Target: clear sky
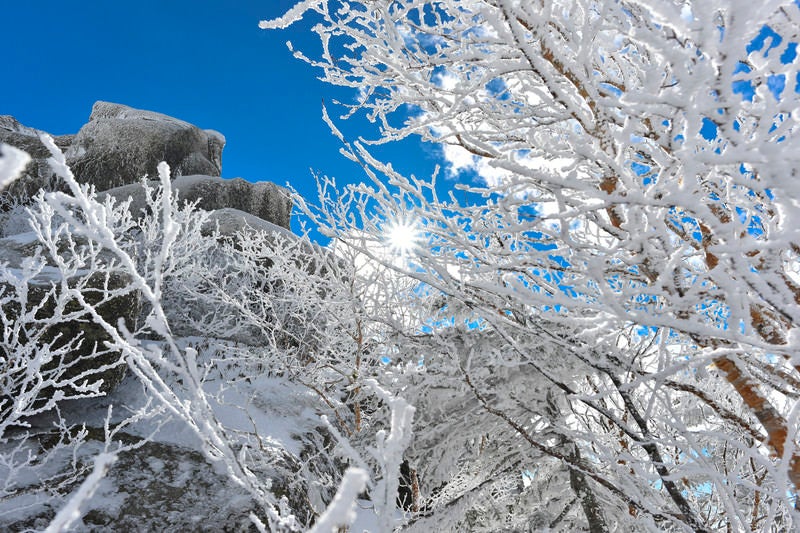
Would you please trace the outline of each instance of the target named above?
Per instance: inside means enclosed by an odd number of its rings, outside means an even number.
[[[313,197],[315,189],[311,169],[336,177],[338,184],[365,179],[358,167],[338,154],[339,144],[321,120],[321,99],[351,99],[351,95],[317,81],[315,69],[292,57],[284,44],[289,39],[300,49],[316,50],[316,37],[303,22],[280,32],[259,30],[258,21],[279,16],[295,2],[291,0],[192,0],[84,1],[42,0],[37,2],[15,1],[3,4],[3,81],[0,85],[0,114],[14,115],[23,124],[57,134],[75,133],[87,121],[94,101],[104,100],[168,114],[199,126],[222,132],[228,140],[223,155],[223,176],[290,184],[307,197]],[[390,149],[403,170],[428,174],[435,163],[433,149],[416,141]]]

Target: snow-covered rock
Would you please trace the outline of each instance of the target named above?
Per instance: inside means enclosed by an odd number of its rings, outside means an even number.
[[[263,182],[251,183],[240,178],[232,179],[223,179],[199,175],[177,177],[173,182],[174,187],[179,191],[182,199],[193,202],[197,201],[200,208],[210,211],[226,208],[237,209],[251,214],[283,228],[289,228],[292,203],[287,190],[270,182]]]
[[[209,232],[216,231],[222,236],[232,236],[241,232],[250,231],[270,233],[277,234],[292,240],[299,238],[286,227],[264,219],[247,212],[233,208],[222,208],[214,211],[210,214],[208,223],[204,226],[203,230]]]
[[[262,511],[250,495],[227,476],[224,465],[207,459],[195,435],[181,421],[142,420],[116,436],[115,441],[133,447],[117,454],[118,458],[102,481],[93,497],[83,505],[81,518],[70,530],[82,532],[140,531],[255,531],[248,517],[249,513]],[[253,475],[272,480],[273,493],[286,498],[294,509],[307,509],[299,518],[305,522],[325,508],[335,489],[334,481],[340,466],[322,452],[331,436],[321,425],[317,414],[318,400],[309,389],[279,377],[250,375],[246,381],[238,377],[236,367],[223,365],[220,376],[208,378],[204,386],[211,397],[215,415],[247,444],[261,450],[261,460],[253,466]],[[115,406],[112,426],[124,420],[128,411],[140,409],[144,402],[141,385],[133,376],[128,376],[117,389],[105,397],[76,400],[64,405],[61,412],[65,419],[87,428],[86,440],[74,457],[62,453],[53,458],[53,468],[68,471],[74,458],[79,465],[88,464],[94,454],[103,449],[105,416],[109,405]],[[45,529],[66,496],[50,499],[38,498],[21,490],[0,500],[0,531],[23,531],[29,529]],[[53,433],[47,419],[34,420],[28,431],[46,446],[52,445]],[[64,492],[69,493],[79,481],[79,477]],[[322,473],[329,483],[314,479]]]
[[[132,197],[131,210],[135,216],[147,206],[140,180],[147,176],[157,177],[156,165],[164,160],[168,163],[173,177],[173,186],[184,200],[198,202],[198,207],[205,210],[235,209],[284,229],[289,229],[292,204],[288,190],[273,183],[264,181],[253,183],[240,178],[221,179],[222,150],[225,144],[225,136],[213,130],[202,130],[187,122],[155,112],[136,109],[120,104],[99,101],[94,104],[89,121],[74,135],[64,135],[54,138],[56,144],[65,154],[69,166],[79,182],[93,184],[96,189],[121,200]],[[0,211],[7,211],[18,204],[23,204],[41,188],[52,190],[63,188],[56,181],[47,161],[51,154],[39,138],[47,132],[23,125],[12,116],[0,116],[0,142],[27,152],[32,157],[22,176],[10,185],[0,198]],[[236,213],[229,212],[216,216],[226,227],[263,226],[262,222],[248,217],[237,219]],[[3,235],[12,235],[15,231],[1,221]]]
[[[202,130],[186,122],[155,112],[134,109],[123,105],[99,101],[95,103],[88,123],[81,128],[66,153],[68,163],[79,181],[93,184],[101,191],[118,186],[137,182],[145,175],[155,176],[157,163],[167,161],[174,175],[205,174],[211,176],[220,176],[222,150],[225,143],[224,135],[212,130]]]
[[[288,190],[271,183],[219,178],[223,136],[159,114],[99,101],[88,124],[76,135],[57,139],[77,179],[94,185],[99,194],[77,192],[78,184],[64,171],[54,184],[48,166],[26,168],[31,186],[72,191],[32,198],[33,191],[4,190],[0,207],[0,306],[7,332],[23,326],[16,345],[0,344],[0,362],[22,361],[0,377],[0,482],[0,530],[42,529],[70,517],[76,531],[253,531],[250,513],[265,519],[279,510],[300,527],[309,527],[333,498],[345,464],[334,450],[337,440],[319,415],[326,415],[349,427],[353,415],[344,390],[349,362],[343,371],[327,365],[330,308],[340,310],[339,293],[330,289],[326,255],[288,229],[292,204]],[[2,141],[31,153],[35,165],[45,165],[49,154],[37,131],[4,116]],[[145,195],[168,183],[179,199],[168,206]],[[173,178],[162,172],[162,182],[140,182],[163,159],[170,164]],[[107,457],[101,472],[94,458]],[[184,201],[196,204],[202,213],[185,207]]]

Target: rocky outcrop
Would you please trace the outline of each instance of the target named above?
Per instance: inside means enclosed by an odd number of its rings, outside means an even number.
[[[81,505],[82,517],[68,530],[83,532],[257,532],[248,516],[252,512],[260,516],[264,511],[247,491],[229,478],[221,465],[203,454],[189,431],[179,421],[166,422],[160,432],[155,431],[157,421],[143,423],[116,434],[114,448],[117,443],[133,447],[121,452],[92,497]],[[234,410],[220,411],[221,422],[236,424],[230,413],[248,412],[248,423],[260,424],[257,430],[263,435],[269,435],[260,448],[263,461],[249,464],[252,474],[260,480],[270,480],[271,492],[278,498],[285,498],[301,524],[309,524],[333,497],[342,466],[333,456],[319,451],[331,445],[334,438],[327,428],[320,426],[313,399],[302,386],[263,376],[254,376],[252,385],[246,388],[248,402],[241,402]],[[62,407],[61,414],[68,423],[78,425],[85,433],[86,442],[76,455],[63,454],[53,460],[50,471],[68,471],[75,459],[78,465],[91,466],[93,453],[104,449],[105,433],[104,423],[108,405],[123,405],[137,410],[143,402],[137,379],[127,378],[117,390],[105,398],[76,400]],[[0,531],[40,531],[46,528],[67,497],[73,493],[83,478],[79,476],[62,489],[63,498],[48,502],[31,498],[37,480],[27,479],[23,489],[0,499]],[[43,420],[26,429],[44,450],[54,446],[61,435]],[[110,422],[112,428],[126,418],[126,409],[113,409]],[[293,422],[286,434],[280,426],[289,421]],[[257,429],[250,425],[240,427],[246,431]],[[322,483],[315,476],[324,477]]]
[[[239,226],[247,224],[251,227],[262,226],[264,221],[284,229],[289,230],[292,205],[288,190],[269,182],[250,183],[240,178],[228,179],[204,175],[178,176],[172,182],[173,189],[178,192],[180,199],[191,202],[196,202],[199,208],[213,212],[225,209],[232,209],[238,213],[251,215],[248,219],[235,222]],[[100,197],[111,196],[120,201],[131,199],[130,210],[134,215],[140,214],[147,206],[144,188],[139,183],[108,189],[102,193]],[[234,224],[231,219],[235,213],[227,212],[224,216],[227,225]],[[150,182],[154,189],[158,182]]]
[[[192,124],[158,113],[135,109],[123,105],[98,101],[93,107],[89,122],[81,128],[77,134],[54,137],[55,143],[64,153],[70,166],[78,181],[92,184],[100,191],[126,184],[136,183],[146,175],[155,176],[157,164],[164,160],[169,164],[174,176],[200,174],[217,177],[221,175],[221,160],[225,139],[223,135],[213,130],[202,130]],[[33,158],[22,175],[7,192],[11,196],[32,195],[41,188],[48,190],[55,187],[52,172],[47,162],[50,153],[40,140],[40,136],[46,132],[22,125],[13,116],[0,116],[0,142],[24,150]]]
[[[294,240],[299,238],[289,230],[287,225],[280,225],[276,222],[269,221],[258,217],[254,215],[237,209],[229,208],[222,208],[212,212],[207,223],[203,228],[203,232],[209,234],[216,232],[223,237],[233,236],[241,232],[251,231],[278,234],[284,237]]]
[[[225,180],[208,176],[195,175],[176,178],[173,182],[182,199],[192,202],[198,202],[198,207],[210,211],[226,208],[238,209],[281,227],[289,229],[289,225],[292,203],[287,190],[269,182],[250,183],[240,178]]]
[[[151,442],[144,444],[142,448],[121,454],[105,481],[95,501],[115,503],[97,508],[90,501],[82,521],[86,531],[249,531],[248,514],[259,509],[242,488],[233,485],[226,477],[215,471],[203,455],[193,450],[169,444]]]
[[[221,179],[222,150],[225,144],[224,135],[212,130],[202,130],[192,124],[158,113],[100,101],[93,106],[89,121],[77,134],[55,137],[55,142],[64,152],[69,166],[79,182],[93,184],[95,189],[122,200],[132,197],[131,211],[137,215],[146,205],[140,181],[146,176],[156,177],[158,163],[166,160],[172,172],[173,186],[184,200],[198,203],[199,208],[210,211],[233,209],[246,213],[282,228],[289,229],[292,204],[288,190],[270,182],[249,182],[239,178]],[[0,142],[26,151],[32,158],[22,177],[13,183],[3,195],[13,203],[28,198],[41,188],[48,190],[58,188],[48,164],[49,152],[39,138],[45,132],[22,125],[12,116],[0,116]],[[246,224],[252,227],[261,223],[252,220]],[[224,218],[230,223],[233,215],[229,212]]]
[[[160,114],[99,102],[79,134],[56,138],[78,180],[95,185],[99,198],[127,201],[134,218],[150,206],[141,179],[165,159],[172,168],[172,186],[180,198],[210,213],[201,231],[182,232],[168,259],[191,259],[164,266],[165,276],[156,275],[151,260],[164,232],[124,214],[109,225],[134,260],[122,262],[105,249],[107,236],[82,236],[61,222],[71,217],[58,208],[52,223],[59,233],[50,261],[32,280],[19,274],[41,260],[40,241],[31,228],[21,194],[0,214],[0,310],[6,324],[22,324],[27,330],[16,344],[0,343],[0,364],[17,359],[19,371],[0,373],[0,418],[10,429],[0,438],[0,459],[30,451],[39,457],[23,475],[8,476],[6,496],[0,499],[0,530],[43,529],[93,469],[91,458],[101,451],[115,451],[118,459],[97,487],[94,498],[81,502],[81,516],[72,526],[80,531],[181,530],[235,531],[254,530],[249,512],[264,513],[251,496],[226,475],[215,441],[200,442],[218,422],[242,466],[280,501],[281,510],[287,505],[302,526],[310,525],[332,499],[345,465],[331,452],[335,439],[320,423],[318,414],[332,404],[320,393],[323,403],[294,372],[304,373],[317,354],[326,354],[327,315],[307,299],[325,294],[325,265],[318,264],[316,247],[290,233],[291,198],[287,190],[274,184],[221,179],[222,136]],[[32,154],[25,187],[55,189],[46,160],[50,155],[38,138],[41,133],[4,116],[0,140]],[[168,317],[171,350],[162,358],[165,332],[155,325],[137,330],[151,310],[138,291],[147,291],[133,274],[134,269],[147,271]],[[162,404],[153,400],[166,398],[135,353],[124,360],[101,325],[101,320],[133,333],[159,383],[176,393]],[[192,406],[192,415],[170,417],[171,406],[190,406],[200,381],[212,412]],[[36,393],[34,409],[12,420],[24,389]],[[91,207],[77,216],[103,215]],[[9,188],[4,194],[14,200],[16,192]],[[88,387],[102,379],[98,392]],[[53,208],[57,195],[45,199]]]
[[[79,130],[66,153],[67,161],[79,181],[94,184],[99,191],[137,182],[145,175],[155,176],[157,164],[164,160],[169,164],[174,176],[197,174],[221,176],[221,156],[225,141],[224,136],[212,130],[202,130],[186,122],[158,113],[134,109],[123,105],[98,101],[94,106],[88,123]]]
[[[52,343],[53,349],[73,339],[80,339],[78,345],[63,357],[54,359],[49,368],[66,369],[61,379],[66,380],[84,376],[90,382],[102,380],[99,391],[107,393],[116,388],[125,376],[127,367],[120,352],[106,349],[106,343],[112,340],[111,336],[85,312],[83,305],[76,300],[69,300],[64,308],[65,313],[77,313],[84,316],[75,319],[57,322],[48,327],[41,340],[45,343]],[[93,274],[68,281],[72,289],[80,285],[81,295],[86,303],[91,306],[104,321],[116,327],[121,320],[129,331],[135,330],[141,307],[140,296],[138,292],[129,289],[131,277],[118,272],[109,274]],[[40,305],[42,317],[52,316],[57,301],[58,293],[52,293],[50,283],[31,284],[29,290],[30,304]],[[108,299],[103,296],[118,289],[128,289],[124,294]]]
[[[235,236],[244,231],[254,231],[294,238],[289,228],[292,205],[288,190],[269,182],[251,183],[239,178],[221,179],[221,155],[225,140],[222,135],[211,130],[202,130],[186,122],[161,114],[106,102],[97,102],[93,107],[89,121],[77,134],[57,137],[55,141],[65,154],[73,173],[80,182],[93,184],[101,198],[111,196],[120,201],[130,200],[130,210],[135,217],[149,206],[140,180],[146,175],[155,176],[157,164],[165,160],[171,167],[173,188],[182,200],[194,203],[211,214],[203,232],[217,232],[222,239]],[[0,141],[26,151],[32,158],[23,176],[4,192],[8,205],[0,211],[0,263],[11,269],[19,269],[24,259],[34,255],[37,243],[18,204],[23,202],[41,188],[48,190],[59,188],[47,163],[50,153],[39,138],[44,132],[21,124],[11,116],[1,116],[0,121]],[[103,348],[107,338],[103,329],[87,317],[81,320],[61,320],[47,326],[48,331],[39,341],[48,343],[56,339],[82,339],[77,348],[57,363],[68,366],[74,375],[88,374],[118,357]],[[107,280],[101,275],[93,274],[89,277],[70,279],[68,284],[83,283],[85,299],[91,304],[98,304],[103,318],[112,325],[123,319],[130,331],[141,312],[137,294],[130,293],[100,304],[98,287],[105,282],[108,291],[124,287],[128,280],[121,273]],[[29,305],[40,306],[37,318],[44,320],[54,313],[58,292],[54,292],[61,279],[47,279],[47,270],[57,276],[58,269],[46,266],[46,271],[26,287]],[[99,376],[103,381],[102,391],[109,392],[122,378],[124,365],[115,365]],[[203,335],[209,333],[187,327],[182,329],[178,319],[173,327],[187,335]],[[188,314],[196,304],[186,301],[184,306]],[[250,335],[242,337],[231,336],[235,341],[256,338]],[[66,311],[80,311],[73,301]],[[164,298],[174,297],[167,287]],[[24,311],[3,308],[8,313]],[[151,182],[155,190],[158,182]]]

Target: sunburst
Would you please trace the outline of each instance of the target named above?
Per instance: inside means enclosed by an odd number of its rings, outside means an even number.
[[[391,252],[404,256],[408,255],[418,246],[420,239],[420,233],[415,223],[410,220],[398,220],[389,224],[384,229],[384,238]]]

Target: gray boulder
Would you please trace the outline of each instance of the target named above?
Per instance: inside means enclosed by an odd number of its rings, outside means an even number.
[[[251,183],[240,178],[230,179],[224,179],[200,175],[190,176],[186,175],[173,180],[174,187],[180,192],[180,198],[191,202],[198,201],[198,207],[210,211],[226,208],[238,209],[278,226],[289,229],[292,204],[288,191],[284,188],[270,182],[263,182]]]
[[[221,155],[226,139],[214,130],[202,130],[186,122],[161,114],[101,101],[94,104],[89,122],[76,134],[55,137],[56,145],[64,151],[71,169],[80,182],[93,184],[96,188],[121,200],[132,197],[131,211],[137,213],[147,205],[139,182],[145,175],[156,177],[158,163],[165,161],[170,165],[174,186],[183,200],[197,201],[200,208],[210,211],[229,208],[239,210],[289,230],[292,205],[288,190],[269,182],[250,183],[240,178],[221,180]],[[50,154],[39,138],[45,132],[22,125],[13,116],[0,116],[0,142],[26,151],[32,158],[22,177],[12,184],[4,194],[7,204],[23,203],[41,188],[52,190],[58,187],[54,175],[47,162]],[[250,226],[260,225],[255,220]]]
[[[246,532],[255,531],[248,517],[251,512],[259,512],[259,507],[242,487],[234,484],[199,452],[187,447],[170,443],[145,442],[138,436],[127,433],[118,433],[116,438],[128,446],[139,443],[140,447],[118,453],[118,459],[98,486],[94,496],[82,504],[82,516],[68,530],[86,533],[140,532]],[[37,480],[30,478],[17,483],[34,483],[0,500],[0,530],[8,532],[43,531],[67,499],[26,496],[26,489],[35,494]],[[92,457],[85,454],[90,450],[102,450],[105,438],[103,427],[85,426],[87,442],[78,458],[78,466],[91,469]],[[59,432],[36,429],[31,441],[38,441],[42,449],[48,451],[58,443]],[[103,403],[95,399],[90,403],[77,401],[89,412],[78,418],[79,427],[84,424],[86,416],[95,417]],[[55,460],[63,472],[70,472],[69,457],[58,456]],[[83,475],[63,489],[65,493],[76,490]],[[73,410],[69,406],[61,411]]]
[[[244,221],[238,221],[234,224],[248,224],[252,227],[261,226],[265,221],[281,228],[289,229],[292,203],[288,190],[270,182],[251,183],[240,178],[228,179],[204,175],[180,176],[172,180],[172,187],[177,190],[180,198],[192,202],[197,201],[199,208],[209,211],[232,209],[246,213],[262,221],[250,218]],[[111,196],[121,201],[131,198],[130,210],[135,216],[147,207],[144,189],[141,184],[137,183],[106,190],[100,195],[101,199],[105,196]],[[219,215],[227,225],[233,224],[233,214],[229,212],[224,215]],[[157,182],[151,182],[152,187],[157,186]]]
[[[186,122],[158,113],[135,109],[122,105],[99,101],[95,103],[88,123],[79,130],[66,153],[67,161],[79,181],[94,184],[99,191],[137,182],[145,175],[156,176],[158,162],[167,161],[174,176],[196,174],[219,176],[221,172],[221,156],[225,141],[224,135],[212,130],[202,130]]]
[[[202,229],[204,233],[210,234],[214,231],[218,231],[219,235],[227,237],[234,236],[241,232],[253,231],[280,235],[291,240],[298,240],[297,236],[286,228],[258,217],[249,213],[237,209],[229,208],[222,208],[214,211],[210,214],[209,219]]]
[[[128,531],[251,531],[248,515],[259,509],[243,488],[234,485],[210,465],[203,455],[193,450],[165,443],[150,442],[137,449],[122,454],[99,489],[98,497],[87,503],[83,523],[86,531],[97,532]]]

